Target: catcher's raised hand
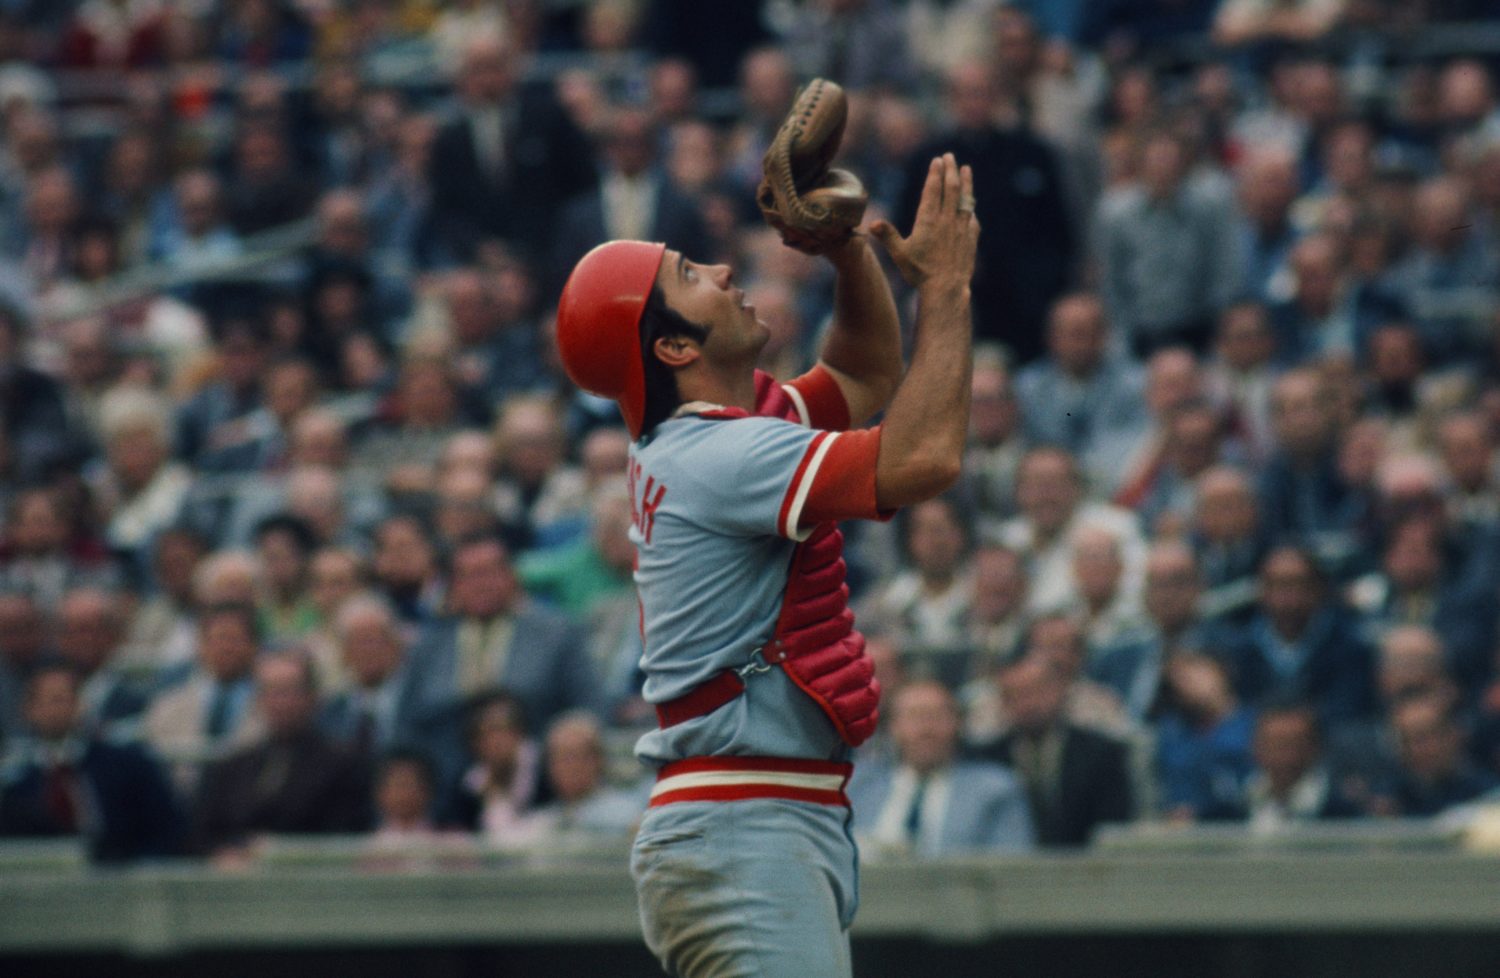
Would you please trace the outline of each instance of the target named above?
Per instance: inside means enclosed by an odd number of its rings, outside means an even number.
[[[910,236],[903,238],[888,221],[875,221],[868,230],[886,249],[907,282],[915,287],[931,282],[967,286],[973,275],[980,225],[974,213],[973,181],[971,167],[957,165],[953,153],[932,159]]]

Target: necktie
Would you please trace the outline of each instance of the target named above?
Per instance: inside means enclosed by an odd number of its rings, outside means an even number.
[[[374,705],[368,701],[360,704],[355,740],[357,749],[362,753],[368,754],[373,752],[376,742],[376,732],[377,726]]]
[[[44,793],[46,807],[56,826],[65,833],[75,833],[78,828],[77,810],[74,795],[74,770],[72,764],[58,763],[49,768],[45,778]]]
[[[918,780],[904,823],[907,836],[911,845],[915,848],[919,842],[922,826],[922,811],[925,801],[925,795],[927,788],[927,778],[924,776]]]
[[[217,740],[225,736],[229,730],[231,719],[232,701],[230,687],[226,684],[220,683],[215,685],[209,713],[207,732],[210,739]]]

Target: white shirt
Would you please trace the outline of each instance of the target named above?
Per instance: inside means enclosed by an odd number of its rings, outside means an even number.
[[[644,240],[649,237],[657,196],[657,184],[647,172],[633,178],[617,172],[611,172],[602,180],[602,200],[607,237],[618,240]]]
[[[947,766],[928,774],[920,811],[918,835],[914,843],[908,836],[907,821],[921,778],[913,768],[903,764],[893,775],[890,792],[870,835],[871,841],[884,848],[906,849],[925,854],[935,854],[940,843],[942,825],[946,814],[951,783]]]

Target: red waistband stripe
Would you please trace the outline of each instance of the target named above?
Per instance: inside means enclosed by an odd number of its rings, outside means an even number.
[[[852,764],[800,759],[753,757],[697,757],[667,764],[660,771],[650,799],[650,806],[689,801],[731,801],[758,798],[774,798],[823,804],[848,806],[844,788],[852,771]]]

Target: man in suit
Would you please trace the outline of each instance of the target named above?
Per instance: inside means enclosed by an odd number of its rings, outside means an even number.
[[[66,665],[52,664],[37,669],[28,683],[24,709],[27,734],[15,743],[0,766],[0,837],[84,837],[92,860],[117,862],[178,854],[184,838],[185,820],[162,767],[148,752],[136,744],[108,742],[95,734],[82,722],[79,675]]]
[[[512,50],[499,38],[477,36],[465,50],[458,82],[463,107],[457,116],[439,130],[433,146],[428,170],[433,191],[432,210],[433,231],[449,262],[470,263],[481,243],[497,238],[529,251],[532,259],[548,257],[557,210],[566,199],[587,189],[594,179],[593,157],[585,140],[551,98],[539,92],[517,92]]]
[[[129,733],[147,707],[147,697],[144,691],[126,679],[116,666],[115,660],[126,636],[126,619],[121,597],[113,592],[95,587],[74,587],[65,593],[58,607],[56,649],[59,656],[77,672],[81,680],[80,692],[84,723],[96,731]]]
[[[1244,626],[1225,634],[1214,651],[1227,665],[1240,698],[1253,706],[1273,699],[1304,698],[1316,704],[1325,723],[1336,724],[1368,718],[1374,707],[1373,656],[1361,633],[1358,620],[1338,601],[1330,597],[1320,570],[1307,552],[1287,545],[1273,549],[1260,566],[1260,598],[1256,612]]]
[[[1466,803],[1495,789],[1498,781],[1493,773],[1479,768],[1468,756],[1468,735],[1457,718],[1451,698],[1441,694],[1425,694],[1408,699],[1392,708],[1390,720],[1399,748],[1398,763],[1375,805],[1377,811],[1411,817],[1436,816],[1454,806]]]
[[[1245,820],[1253,830],[1267,832],[1298,822],[1361,817],[1365,812],[1362,805],[1331,774],[1324,758],[1322,729],[1316,709],[1306,703],[1290,702],[1269,704],[1256,719],[1252,750],[1255,769],[1244,785],[1240,803],[1207,808],[1200,816],[1206,820]]]
[[[534,728],[543,728],[565,709],[596,706],[596,681],[583,637],[570,621],[527,601],[514,572],[506,546],[495,536],[482,536],[461,541],[452,553],[447,615],[431,624],[413,651],[412,705],[420,736],[437,761],[445,785],[461,766],[464,753],[460,704],[497,686],[515,693]]]
[[[1384,632],[1405,625],[1428,626],[1439,636],[1456,678],[1477,687],[1491,672],[1494,647],[1493,581],[1488,574],[1479,573],[1445,538],[1442,515],[1413,514],[1400,519],[1386,533],[1379,571],[1358,579],[1348,588],[1352,605],[1365,615],[1373,642]]]
[[[929,856],[984,851],[1028,851],[1033,845],[1032,821],[1023,788],[1008,769],[993,763],[958,760],[959,711],[952,693],[937,680],[916,680],[900,688],[892,703],[891,732],[897,755],[895,763],[874,761],[858,764],[848,789],[854,813],[856,831],[875,847]]]
[[[1114,691],[1134,719],[1141,722],[1151,717],[1160,697],[1164,668],[1175,656],[1186,651],[1207,652],[1211,647],[1211,634],[1198,609],[1204,586],[1198,564],[1192,550],[1182,541],[1160,541],[1150,548],[1145,563],[1144,609],[1147,617],[1138,627],[1095,649],[1088,667],[1089,677]]]
[[[955,127],[921,146],[908,157],[905,187],[894,216],[897,227],[910,227],[917,209],[930,159],[945,152],[953,152],[959,164],[972,166],[977,188],[975,213],[986,232],[981,238],[972,289],[975,339],[1005,343],[1017,363],[1027,363],[1042,353],[1038,340],[1049,308],[1072,280],[1078,239],[1064,200],[1063,180],[1056,153],[1024,126],[1000,127],[995,121],[1001,98],[992,67],[972,62],[957,66],[948,76],[948,100]]]
[[[31,594],[0,590],[0,747],[23,730],[25,689],[32,673],[44,663],[47,647],[46,620],[38,603]]]
[[[320,726],[326,734],[367,757],[379,756],[400,742],[407,731],[410,686],[406,666],[406,642],[396,615],[387,603],[374,596],[353,596],[340,607],[334,626],[343,664],[351,681],[349,687],[330,699],[321,711]]]
[[[8,457],[13,468],[9,474],[22,483],[45,476],[50,466],[67,457],[77,440],[67,418],[64,391],[58,381],[22,362],[21,352],[26,338],[24,314],[6,302],[0,300],[0,435],[9,445]]]
[[[1276,450],[1261,469],[1259,491],[1265,528],[1270,535],[1317,543],[1325,560],[1347,560],[1359,547],[1353,533],[1356,519],[1362,515],[1358,498],[1339,473],[1336,462],[1336,423],[1333,398],[1324,377],[1313,368],[1300,368],[1285,373],[1273,387],[1272,405]]]
[[[205,768],[198,796],[195,831],[199,850],[230,860],[242,854],[244,846],[259,834],[353,833],[367,829],[371,814],[369,764],[316,730],[317,697],[315,674],[310,657],[298,652],[279,652],[263,656],[254,669],[256,702],[265,719],[266,735],[256,743]]]
[[[255,705],[252,670],[261,643],[257,612],[251,605],[224,604],[207,607],[199,615],[197,662],[193,673],[180,685],[159,695],[146,715],[144,736],[153,748],[174,766],[174,776],[184,791],[193,787],[201,764],[257,739],[263,732],[263,721]]]
[[[1100,824],[1130,821],[1133,811],[1128,745],[1112,737],[1077,725],[1065,718],[1070,683],[1055,664],[1043,655],[1032,652],[1000,673],[1001,696],[1012,721],[1009,731],[982,751],[983,756],[1014,768],[1027,788],[1038,843],[1043,846],[1084,846]]]
[[[1109,354],[1109,328],[1104,307],[1096,295],[1077,293],[1060,298],[1050,309],[1047,328],[1047,356],[1019,370],[1015,384],[1027,438],[1031,443],[1058,446],[1086,460],[1108,445],[1134,442],[1146,428],[1144,378],[1139,369],[1123,359]]]
[[[672,182],[656,160],[656,137],[649,114],[637,108],[618,109],[610,124],[605,143],[603,171],[593,189],[569,202],[561,216],[552,267],[560,272],[568,270],[591,248],[608,240],[637,240],[660,241],[685,254],[709,254],[712,250],[696,200]]]

